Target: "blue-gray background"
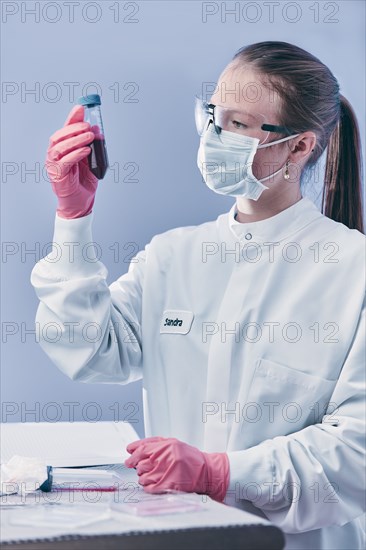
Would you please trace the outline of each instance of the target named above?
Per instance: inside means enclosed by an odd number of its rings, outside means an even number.
[[[106,139],[112,168],[98,189],[94,219],[94,238],[101,246],[102,260],[109,269],[109,284],[127,270],[130,258],[156,234],[174,227],[202,223],[229,209],[234,199],[214,194],[204,185],[196,165],[198,138],[194,125],[193,98],[204,90],[204,83],[215,83],[221,71],[238,49],[246,44],[266,40],[283,40],[305,48],[328,65],[340,83],[341,91],[354,107],[364,137],[365,57],[364,38],[365,2],[348,0],[333,2],[202,2],[196,1],[78,2],[73,6],[67,2],[2,2],[2,208],[1,221],[3,250],[1,311],[2,321],[2,421],[31,421],[115,419],[130,420],[139,434],[143,435],[141,384],[119,385],[89,385],[70,381],[53,366],[31,334],[38,302],[29,280],[33,263],[50,250],[46,246],[52,239],[56,199],[42,169],[49,136],[62,125],[76,98],[86,93],[101,92]],[[319,204],[315,193],[321,190],[322,161],[315,175],[312,199]]]

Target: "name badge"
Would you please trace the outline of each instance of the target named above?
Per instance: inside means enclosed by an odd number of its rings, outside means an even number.
[[[163,316],[160,327],[160,333],[181,334],[186,334],[190,331],[192,323],[194,316],[193,312],[184,310],[166,310],[163,312]]]

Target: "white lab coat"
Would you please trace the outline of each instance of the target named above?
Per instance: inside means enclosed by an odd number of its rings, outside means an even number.
[[[54,239],[58,249],[35,265],[30,279],[40,300],[36,319],[43,335],[42,347],[56,365],[70,378],[84,382],[125,384],[143,377],[144,415],[146,434],[177,438],[208,452],[228,452],[230,463],[230,486],[225,502],[268,518],[286,533],[286,549],[359,549],[364,547],[362,515],[364,511],[365,441],[364,437],[365,313],[365,236],[322,215],[309,199],[304,198],[270,219],[242,224],[234,220],[236,205],[210,223],[173,229],[155,236],[130,264],[129,271],[108,287],[106,267],[91,254],[93,214],[71,221],[56,217]],[[60,329],[59,339],[52,335],[52,326]]]

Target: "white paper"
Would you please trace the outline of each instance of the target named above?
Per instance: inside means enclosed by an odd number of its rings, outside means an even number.
[[[55,467],[70,467],[122,463],[129,455],[126,450],[126,446],[139,438],[130,423],[109,421],[92,423],[88,422],[22,423],[2,423],[0,427],[1,431],[1,463],[6,462],[16,455],[37,457],[48,465]]]

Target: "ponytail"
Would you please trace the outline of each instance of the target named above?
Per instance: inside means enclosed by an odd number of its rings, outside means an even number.
[[[358,231],[364,233],[362,202],[362,166],[361,143],[359,129],[356,117],[351,105],[344,96],[340,95],[341,103],[340,118],[330,137],[327,149],[325,177],[322,200],[322,212],[328,217]]]

